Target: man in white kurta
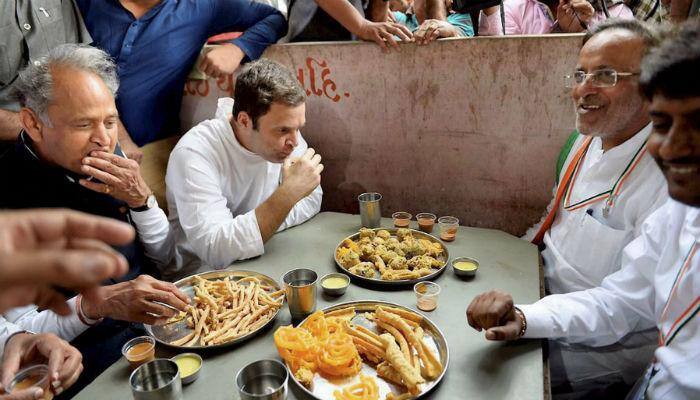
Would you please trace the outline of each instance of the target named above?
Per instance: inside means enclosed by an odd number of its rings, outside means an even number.
[[[492,340],[524,338],[548,338],[603,347],[616,343],[632,332],[652,328],[657,328],[657,348],[653,357],[647,360],[651,365],[631,393],[633,399],[700,399],[700,270],[700,152],[700,132],[697,117],[700,113],[700,84],[689,85],[700,65],[700,23],[694,21],[680,33],[681,37],[667,40],[658,51],[647,57],[643,64],[640,82],[645,95],[651,99],[649,109],[654,128],[648,142],[648,151],[656,160],[667,180],[670,199],[644,222],[641,235],[625,248],[621,270],[605,278],[600,286],[583,291],[548,296],[533,304],[514,307],[511,296],[495,290],[476,297],[467,310],[469,324],[479,330],[486,329],[486,338]],[[583,247],[597,244],[598,238],[590,243],[581,243]]]
[[[651,126],[642,95],[638,92],[637,75],[624,75],[637,72],[646,47],[650,45],[650,33],[636,22],[605,22],[590,34],[580,53],[576,74],[572,78],[572,95],[576,109],[578,135],[558,176],[558,186],[553,189],[554,197],[548,208],[549,215],[556,206],[554,218],[548,230],[545,219],[527,232],[525,239],[531,240],[540,235],[535,242],[541,245],[547,294],[560,294],[596,287],[609,275],[620,269],[623,248],[640,234],[643,221],[668,199],[665,179],[646,150],[646,143],[651,132]],[[550,341],[550,360],[552,368],[552,386],[556,394],[558,386],[564,385],[564,392],[572,391],[586,397],[591,388],[621,382],[631,385],[640,375],[654,349],[655,331],[636,334],[604,349]]]
[[[201,270],[225,268],[234,261],[258,256],[264,253],[264,243],[273,233],[304,222],[319,212],[322,198],[320,182],[320,156],[310,150],[298,130],[305,124],[305,94],[289,70],[283,66],[268,60],[260,60],[250,64],[237,78],[234,100],[220,99],[216,118],[202,122],[190,130],[180,141],[171,154],[166,175],[167,194],[173,239],[176,245],[174,259],[169,267],[162,269],[168,277],[185,276]]]

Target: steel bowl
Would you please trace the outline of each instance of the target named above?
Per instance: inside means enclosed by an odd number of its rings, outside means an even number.
[[[171,358],[172,361],[177,362],[178,359],[189,357],[196,359],[199,363],[199,367],[195,371],[195,372],[187,376],[183,376],[182,371],[180,371],[181,378],[183,386],[191,383],[198,379],[201,370],[203,366],[203,360],[201,356],[195,353],[181,353]]]
[[[346,291],[350,283],[350,278],[346,274],[338,273],[331,273],[323,276],[320,281],[324,293],[331,296],[339,296],[343,295]],[[339,288],[330,288],[326,287],[323,283],[328,278],[339,278],[344,280],[345,285]]]
[[[278,361],[274,360],[258,360],[247,365],[240,370],[236,377],[236,383],[241,400],[283,400],[287,398],[289,373],[285,365]]]
[[[167,359],[156,359],[142,365],[131,373],[129,380],[133,396],[135,400],[182,400],[182,385],[178,367],[174,361]]]
[[[479,267],[479,263],[477,259],[466,257],[459,257],[452,260],[451,264],[454,272],[457,276],[461,277],[470,278],[475,276],[477,271]],[[474,263],[476,266],[476,268],[472,270],[461,270],[455,267],[455,263],[459,262],[464,261]]]

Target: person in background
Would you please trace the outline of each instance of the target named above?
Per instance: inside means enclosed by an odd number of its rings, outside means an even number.
[[[169,216],[176,246],[174,259],[167,268],[160,268],[166,273],[181,276],[204,270],[225,268],[234,261],[264,254],[264,245],[276,232],[304,222],[319,212],[322,198],[320,174],[323,169],[320,155],[308,148],[299,131],[305,125],[305,106],[306,96],[297,79],[288,68],[267,59],[261,59],[246,66],[237,77],[233,99],[220,99],[216,118],[202,122],[190,130],[178,143],[170,156],[166,177]]]
[[[505,0],[503,4],[505,17],[505,35],[536,35],[554,33],[569,33],[582,32],[608,18],[600,7],[599,2],[584,0]],[[496,35],[503,35],[500,6],[494,6],[481,11],[479,25],[479,34],[483,36]],[[607,0],[610,18],[634,19],[634,15],[624,3]]]
[[[241,36],[204,54],[198,68],[214,78],[233,73],[243,61],[258,59],[266,48],[284,35],[287,25],[283,14],[268,5],[245,0],[209,0],[187,1],[165,0],[125,0],[103,1],[76,0],[95,46],[106,51],[117,63],[121,84],[117,98],[119,138],[129,135],[138,146],[180,133],[179,116],[185,81],[207,39],[217,34],[234,31],[244,32]]]
[[[93,216],[69,210],[34,210],[0,212],[0,314],[13,307],[29,304],[38,304],[67,316],[71,311],[62,294],[56,291],[56,287],[69,288],[82,291],[87,296],[106,279],[120,277],[129,269],[125,258],[106,244],[123,245],[134,239],[134,230],[128,225],[108,218]],[[79,351],[52,333],[32,334],[0,317],[0,400],[43,399],[43,389],[31,389],[16,391],[11,394],[1,394],[16,372],[27,363],[43,359],[49,367],[53,392],[59,393],[73,384],[82,371],[82,357]]]
[[[621,341],[635,331],[652,328],[657,329],[657,346],[653,358],[648,356],[649,367],[629,394],[627,399],[700,399],[700,294],[697,290],[700,286],[700,80],[696,79],[700,64],[700,21],[695,20],[686,24],[677,36],[671,37],[644,59],[639,80],[641,90],[648,101],[653,128],[647,147],[667,181],[670,199],[646,219],[641,230],[641,235],[625,247],[622,269],[604,279],[599,286],[585,290],[547,296],[533,304],[515,306],[509,294],[496,290],[478,295],[467,308],[468,324],[479,331],[485,330],[487,340],[513,340],[521,338],[544,338],[596,346],[609,346]],[[605,242],[602,237],[578,245],[597,252],[595,245]]]
[[[19,72],[30,62],[34,62],[47,53],[52,48],[63,43],[91,43],[92,39],[87,30],[74,0],[46,0],[34,7],[29,0],[9,0],[0,2],[0,24],[2,35],[2,55],[7,62],[0,62],[0,141],[2,141],[0,152],[15,141],[22,128],[19,119],[20,104],[13,92]],[[142,154],[134,144],[127,137],[122,140],[123,149],[129,158],[140,160]]]
[[[474,36],[471,18],[469,14],[454,13],[447,9],[447,15],[445,20],[435,19],[427,19],[427,13],[426,0],[414,0],[412,6],[405,12],[401,12],[395,11],[391,13],[393,19],[397,22],[409,28],[413,34],[417,44],[422,45],[427,44],[440,38],[457,37],[469,37]]]

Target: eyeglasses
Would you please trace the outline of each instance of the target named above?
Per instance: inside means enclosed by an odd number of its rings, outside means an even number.
[[[574,86],[582,84],[589,78],[593,87],[611,87],[616,85],[618,81],[618,77],[623,77],[639,75],[639,72],[619,72],[613,69],[601,69],[588,73],[581,71],[577,71],[571,75],[565,75],[565,87],[569,88],[573,88]]]

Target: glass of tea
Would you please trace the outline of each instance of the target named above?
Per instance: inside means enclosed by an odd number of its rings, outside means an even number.
[[[419,230],[426,233],[432,233],[434,225],[437,218],[435,214],[429,213],[418,213],[416,217],[418,224]]]
[[[43,390],[42,400],[49,400],[53,399],[54,395],[50,387],[49,369],[47,365],[33,365],[18,372],[6,389],[7,393],[11,393],[23,390],[37,387]]]
[[[412,218],[412,214],[411,214],[407,212],[396,212],[392,214],[395,229],[396,228],[409,228],[410,222]]]
[[[456,236],[459,224],[459,220],[455,217],[451,216],[443,216],[438,219],[438,221],[440,232],[440,238],[444,241],[449,242],[454,241]]]
[[[130,339],[122,348],[122,354],[129,362],[133,370],[134,369],[145,363],[155,359],[155,340],[149,336],[143,336]]]

